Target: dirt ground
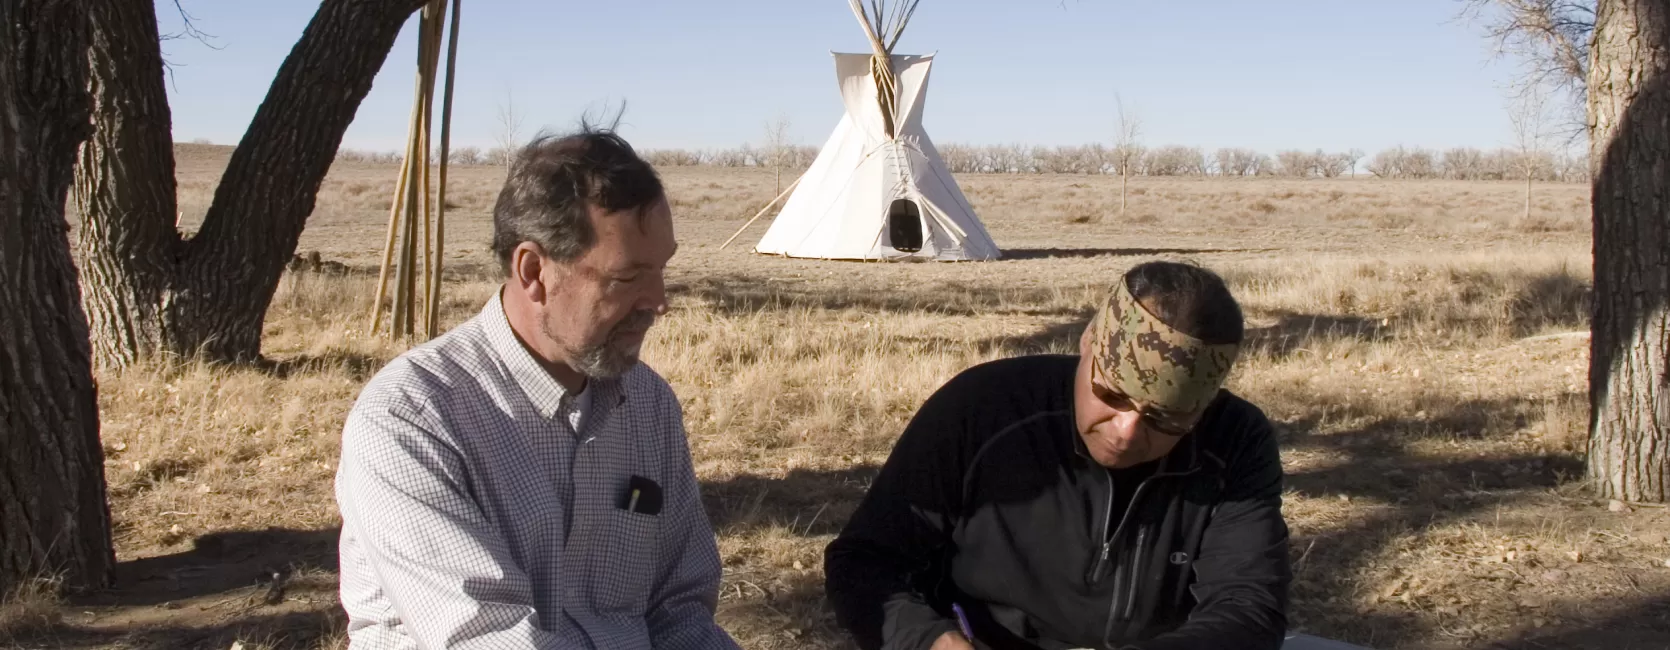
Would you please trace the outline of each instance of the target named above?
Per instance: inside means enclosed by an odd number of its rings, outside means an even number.
[[[682,246],[669,275],[675,310],[654,332],[645,357],[680,393],[704,496],[725,563],[719,619],[746,648],[848,648],[822,600],[822,548],[838,532],[916,405],[956,370],[997,357],[1071,349],[1095,299],[1124,268],[1152,258],[1192,260],[1223,272],[1247,310],[1251,342],[1230,386],[1265,409],[1280,427],[1295,570],[1293,628],[1378,648],[1667,648],[1670,640],[1670,510],[1594,499],[1581,480],[1586,406],[1589,259],[1586,186],[1539,186],[1531,218],[1521,214],[1523,186],[1514,183],[1375,180],[1137,179],[1123,220],[1114,179],[1080,176],[967,176],[958,179],[1005,254],[1001,261],[974,263],[860,263],[784,259],[749,252],[769,221],[763,218],[727,249],[718,246],[775,193],[769,172],[696,168],[665,169]],[[105,446],[120,565],[115,589],[32,605],[19,601],[0,622],[0,648],[339,648],[345,645],[335,587],[337,518],[330,490],[342,418],[363,381],[406,346],[365,333],[395,168],[343,163],[331,173],[300,246],[345,268],[287,276],[268,319],[265,365],[255,369],[162,364],[100,377]],[[489,213],[503,170],[473,166],[458,171],[449,219],[444,327],[472,316],[493,287]],[[206,207],[224,149],[185,146],[180,167],[183,224],[188,230]]]

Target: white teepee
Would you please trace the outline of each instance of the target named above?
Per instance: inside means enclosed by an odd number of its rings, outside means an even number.
[[[754,250],[759,253],[826,259],[886,259],[985,260],[999,258],[1000,252],[958,186],[922,126],[922,113],[932,56],[887,55],[888,67],[878,71],[878,55],[833,53],[845,112],[838,125]],[[879,53],[888,50],[875,35],[889,33],[864,21],[856,8]],[[902,29],[902,22],[892,30],[892,41]]]

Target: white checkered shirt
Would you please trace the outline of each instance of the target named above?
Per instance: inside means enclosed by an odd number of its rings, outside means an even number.
[[[442,336],[395,359],[365,386],[345,424],[335,491],[344,522],[340,548],[342,601],[349,618],[350,645],[356,650],[608,648],[704,649],[737,647],[713,619],[720,575],[716,544],[700,500],[676,396],[662,378],[641,363],[617,380],[591,380],[587,389],[591,404],[580,433],[569,423],[570,397],[514,336],[496,295],[478,316]],[[659,515],[644,514],[619,508],[633,475],[656,481],[665,496]]]

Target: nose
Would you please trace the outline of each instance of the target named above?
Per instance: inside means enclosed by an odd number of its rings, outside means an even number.
[[[639,303],[638,308],[651,310],[658,315],[665,314],[668,308],[668,303],[665,285],[664,276],[660,273],[655,273]]]
[[[1113,417],[1108,420],[1108,426],[1104,429],[1109,437],[1119,442],[1121,447],[1128,447],[1134,442],[1141,429],[1141,417],[1137,409],[1129,410],[1115,410]]]

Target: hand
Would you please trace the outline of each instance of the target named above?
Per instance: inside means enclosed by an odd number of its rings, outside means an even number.
[[[948,631],[943,634],[935,641],[929,650],[975,650],[970,642],[964,638],[960,632],[954,631]]]

